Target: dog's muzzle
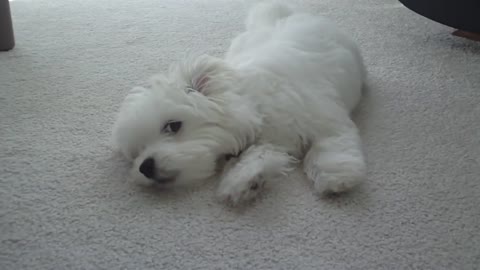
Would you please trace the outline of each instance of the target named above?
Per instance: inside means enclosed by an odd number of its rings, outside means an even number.
[[[139,168],[140,173],[141,173],[147,178],[155,182],[162,184],[173,182],[178,175],[178,172],[174,171],[166,171],[159,169],[156,163],[154,158],[149,157],[143,161]]]

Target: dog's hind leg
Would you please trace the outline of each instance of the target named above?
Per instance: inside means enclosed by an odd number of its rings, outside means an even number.
[[[350,123],[351,124],[337,133],[325,138],[320,138],[312,144],[304,160],[304,170],[308,178],[313,181],[315,190],[320,193],[337,193],[347,191],[363,181],[366,177],[366,166],[359,136],[358,131],[354,124]]]
[[[284,174],[291,170],[293,165],[297,160],[274,146],[267,144],[250,146],[247,150],[243,152],[239,158],[230,161],[227,165],[222,176],[218,191],[218,195],[220,199],[227,201],[233,204],[237,204],[255,198],[263,187],[266,181],[280,174]]]

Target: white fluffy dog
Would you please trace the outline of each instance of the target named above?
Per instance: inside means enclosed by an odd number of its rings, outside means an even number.
[[[286,173],[302,160],[304,171],[318,192],[343,192],[353,187],[366,177],[366,167],[357,128],[350,118],[350,113],[359,101],[365,77],[365,71],[359,50],[353,40],[325,18],[293,10],[285,5],[273,2],[261,2],[252,8],[246,21],[246,31],[234,39],[224,59],[206,56],[186,60],[172,67],[168,75],[158,75],[152,79],[151,88],[136,87],[126,97],[114,129],[114,139],[122,153],[133,161],[133,178],[140,181],[166,186],[198,182],[220,173],[221,180],[218,192],[221,199],[237,203],[254,198],[261,190],[265,181]]]

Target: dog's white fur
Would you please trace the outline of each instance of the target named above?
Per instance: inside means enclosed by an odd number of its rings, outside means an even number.
[[[177,175],[173,184],[187,184],[215,176],[219,166],[223,168],[218,194],[223,199],[238,203],[255,197],[263,186],[264,181],[289,172],[302,158],[304,171],[318,192],[343,192],[353,187],[366,177],[366,167],[357,128],[350,118],[350,113],[359,101],[365,77],[365,71],[359,50],[353,40],[325,18],[293,10],[285,5],[274,2],[262,2],[252,7],[246,22],[246,31],[234,39],[224,59],[206,56],[186,60],[172,67],[168,74],[154,77],[150,88],[137,87],[126,97],[114,129],[114,139],[124,155],[134,160],[133,178],[142,182],[153,183],[139,172],[139,166],[148,157],[155,158],[156,173],[176,171]],[[183,125],[177,134],[163,132],[162,128],[170,120],[182,121]],[[223,159],[228,154],[238,155],[224,164]]]

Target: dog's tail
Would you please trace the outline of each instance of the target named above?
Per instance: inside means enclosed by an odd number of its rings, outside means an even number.
[[[277,1],[269,0],[257,0],[250,10],[246,22],[246,26],[247,30],[249,30],[260,27],[271,27],[275,25],[277,21],[287,17],[291,15],[293,11],[290,7],[285,4],[281,3]]]

